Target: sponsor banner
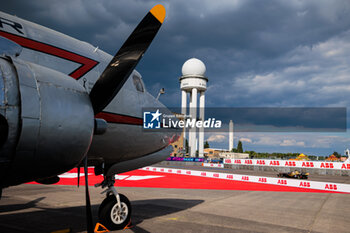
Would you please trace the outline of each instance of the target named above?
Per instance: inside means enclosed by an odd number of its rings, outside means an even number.
[[[177,169],[170,168],[152,167],[145,167],[140,170],[143,170],[157,172],[169,173],[185,175],[204,177],[220,179],[241,181],[248,182],[270,184],[284,186],[301,188],[321,190],[335,192],[350,193],[350,184],[335,183],[329,182],[309,181],[305,180],[293,179],[278,178],[246,175],[232,174],[226,173],[212,172],[191,170]]]
[[[224,159],[224,164],[248,165],[261,166],[284,167],[305,168],[329,169],[342,170],[350,170],[350,163],[336,162],[314,161],[301,161],[283,160],[279,160],[257,159]]]
[[[202,163],[202,166],[205,167],[213,167],[220,168],[224,168],[224,165],[223,164],[211,163]]]
[[[204,162],[204,158],[193,158],[177,157],[169,157],[165,160],[170,161],[176,161],[191,162]]]

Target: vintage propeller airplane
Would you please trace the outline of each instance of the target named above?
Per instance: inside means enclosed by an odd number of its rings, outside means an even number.
[[[80,41],[63,34],[5,13],[0,13],[0,189],[32,181],[47,184],[58,183],[59,175],[75,167],[85,166],[87,224],[88,232],[92,232],[92,218],[88,187],[87,166],[93,166],[96,174],[103,174],[104,180],[99,186],[106,189],[107,196],[100,206],[99,213],[99,221],[109,229],[122,229],[130,222],[131,208],[129,200],[123,195],[118,193],[114,186],[114,178],[116,174],[132,170],[164,160],[172,151],[170,144],[178,139],[179,131],[175,130],[145,132],[143,128],[142,110],[144,107],[165,108],[162,104],[146,91],[140,74],[134,70],[160,28],[165,18],[165,9],[161,4],[152,8],[135,29],[114,57],[85,42]]]

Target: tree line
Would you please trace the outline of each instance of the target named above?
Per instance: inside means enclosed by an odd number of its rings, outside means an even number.
[[[300,154],[301,153],[285,153],[277,152],[269,153],[265,152],[247,151],[249,150],[244,151],[242,142],[239,139],[237,146],[237,148],[233,148],[230,152],[241,153],[245,153],[249,154],[249,158],[253,159],[254,158],[258,158],[281,159],[293,159],[297,158]],[[328,158],[330,156],[321,156],[311,155],[307,155],[307,157],[311,160],[324,160]],[[342,157],[340,156],[342,155],[335,151],[332,154],[338,158]],[[209,141],[205,141],[204,148],[209,148],[210,146],[208,142]]]

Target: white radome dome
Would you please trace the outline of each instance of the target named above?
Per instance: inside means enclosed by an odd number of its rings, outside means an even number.
[[[204,64],[201,60],[195,58],[191,58],[184,63],[182,67],[182,74],[183,76],[192,75],[205,76],[206,68]]]

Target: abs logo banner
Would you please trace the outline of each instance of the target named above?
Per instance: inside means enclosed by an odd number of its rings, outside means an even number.
[[[158,110],[154,112],[148,111],[150,112],[144,112],[143,115],[143,128],[146,129],[157,129],[161,128],[161,117],[162,113],[159,112],[159,109],[156,109]]]

